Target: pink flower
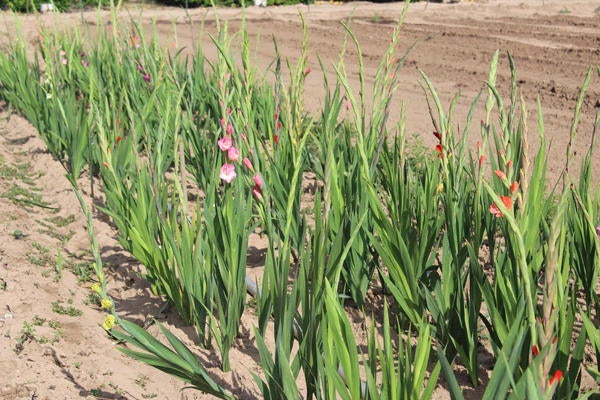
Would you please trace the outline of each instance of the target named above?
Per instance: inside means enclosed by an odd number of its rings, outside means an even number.
[[[232,124],[228,124],[226,130],[226,134],[228,135],[232,135],[233,133],[233,126]]]
[[[261,192],[263,188],[263,181],[260,175],[259,174],[255,174],[253,177],[253,179],[255,183],[255,188],[258,188]]]
[[[61,62],[63,65],[67,65],[68,64],[68,60],[65,58],[61,58]]]
[[[258,187],[254,186],[252,190],[253,195],[258,201],[262,200],[262,196],[261,191]]]
[[[90,64],[89,61],[88,61],[84,59],[82,59],[81,62],[84,67],[89,67]]]
[[[151,78],[150,74],[146,73],[143,76],[143,80],[147,82],[146,83],[150,84],[151,82]]]
[[[244,165],[247,169],[252,171],[253,169],[252,163],[251,162],[248,158],[244,158],[242,161]]]
[[[220,123],[221,127],[225,128],[226,124],[226,122],[225,118],[221,118],[220,121]]]
[[[233,164],[229,164],[226,163],[221,167],[220,172],[220,178],[225,181],[225,182],[230,183],[235,179],[237,175],[235,171],[235,167]]]
[[[600,238],[600,226],[597,226],[596,229],[596,233]]]
[[[222,137],[222,138],[218,140],[218,145],[221,151],[228,151],[232,146],[232,141],[230,137]]]
[[[228,151],[228,156],[229,160],[234,161],[232,162],[237,162],[240,156],[240,153],[238,149],[232,146],[231,146]]]

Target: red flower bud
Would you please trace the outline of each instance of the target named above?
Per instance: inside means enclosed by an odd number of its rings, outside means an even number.
[[[553,375],[550,379],[549,381],[549,385],[551,386],[555,383],[558,383],[563,376],[563,372],[560,370],[556,370]]]

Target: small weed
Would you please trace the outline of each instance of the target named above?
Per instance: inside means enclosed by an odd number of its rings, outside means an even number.
[[[37,254],[38,255],[32,254],[27,255],[28,259],[28,260],[31,264],[43,267],[45,267],[49,266],[52,262],[52,258],[50,256]]]
[[[56,216],[43,219],[57,227],[63,227],[67,226],[71,224],[75,221],[76,218],[74,214],[71,214],[66,217],[58,216]]]
[[[56,330],[60,330],[62,327],[61,323],[59,321],[55,320],[51,320],[48,322],[48,326],[53,329]]]
[[[33,189],[28,189],[16,185],[11,187],[8,191],[2,194],[1,197],[7,198],[9,200],[14,204],[21,206],[29,210],[31,206],[35,206],[48,209],[58,209],[51,206],[43,200],[41,196],[33,191]],[[34,189],[38,190],[40,189],[35,188]]]
[[[66,266],[78,277],[79,282],[87,282],[91,281],[94,276],[93,264],[89,263],[80,263],[72,265],[72,264]]]
[[[49,255],[49,249],[37,242],[33,241],[32,240],[31,245],[36,251],[37,249],[37,254],[31,253],[27,256],[29,262],[34,265],[45,267],[51,266],[54,262],[53,258]]]
[[[564,7],[563,8],[559,10],[559,14],[570,14],[571,12],[568,8]]]
[[[148,394],[141,394],[142,398],[149,399],[155,398],[159,396],[155,393],[150,393]]]
[[[1,157],[0,160],[0,178],[3,178],[3,180],[18,180],[28,185],[33,185],[31,170],[31,164],[27,163],[12,165],[7,164]]]
[[[83,313],[82,311],[70,305],[66,307],[62,305],[62,302],[58,301],[56,301],[52,303],[52,311],[58,314],[62,315],[66,315],[74,317],[78,317],[82,315]]]
[[[93,305],[99,307],[101,304],[101,300],[100,296],[96,293],[92,293],[89,293],[84,301],[84,304],[87,306]]]
[[[122,389],[120,389],[118,385],[113,383],[109,383],[108,385],[114,390],[114,394],[119,395],[119,396],[123,394],[124,393]]]
[[[51,320],[48,322],[48,326],[54,330],[54,336],[52,342],[56,342],[60,340],[61,337],[62,339],[63,333],[62,326],[60,322],[56,320]]]
[[[39,251],[37,252],[44,253],[48,253],[49,251],[49,249],[41,244],[41,243],[33,241],[34,242],[31,242],[32,247]]]
[[[18,354],[22,352],[24,348],[25,343],[35,340],[35,329],[33,325],[26,321],[24,321],[20,336],[17,338],[15,347],[14,351]]]
[[[383,19],[383,17],[379,15],[375,15],[369,18],[369,22],[374,23],[378,23],[382,21]]]
[[[56,340],[48,338],[49,337],[44,336],[40,336],[37,340],[38,343],[43,344],[52,343],[56,341]]]
[[[0,278],[0,290],[5,290],[7,289],[7,285],[6,281],[2,278]]]
[[[19,240],[27,237],[28,236],[30,235],[26,234],[20,230],[16,230],[11,233],[11,237],[12,235],[14,239]]]
[[[62,233],[57,231],[53,227],[50,229],[40,229],[39,228],[38,233],[44,234],[54,239],[58,240],[61,244],[65,244],[72,238],[75,233],[74,231],[70,230],[66,233]]]
[[[102,393],[103,393],[101,389],[99,388],[95,388],[90,390],[90,394],[95,397],[102,397]]]
[[[57,249],[56,261],[55,266],[56,278],[55,280],[57,281],[61,279],[62,279],[62,275],[64,260],[61,253],[60,249]]]
[[[80,369],[81,368],[81,364],[83,363],[79,362],[76,362],[72,365],[77,369]]]
[[[63,244],[67,243],[71,239],[75,233],[73,230],[69,230],[68,232],[64,233],[57,230],[59,226],[47,221],[48,219],[44,220],[36,220],[40,225],[47,229],[42,229],[38,230],[39,233],[44,234],[50,237],[59,241]],[[49,219],[56,218],[54,217]]]
[[[140,374],[138,377],[134,382],[138,385],[143,389],[146,387],[148,379],[148,377],[144,375]]]
[[[46,319],[40,317],[36,315],[35,315],[32,321],[32,324],[35,326],[42,326],[46,321]]]

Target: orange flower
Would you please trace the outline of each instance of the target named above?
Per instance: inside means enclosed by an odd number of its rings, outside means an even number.
[[[512,183],[510,189],[511,193],[513,193],[513,194],[517,192],[519,188],[519,183],[516,181]]]
[[[505,180],[506,179],[506,175],[503,171],[499,170],[495,170],[494,172],[496,176],[498,176],[501,180]]]
[[[489,211],[497,218],[499,218],[503,216],[502,210],[494,203],[493,202],[490,206]],[[511,209],[512,207],[512,200],[510,197],[504,196],[500,196],[500,198],[506,209]]]
[[[558,383],[562,377],[563,375],[562,371],[560,370],[556,370],[553,375],[550,379],[549,381],[549,385],[551,386],[555,383]]]
[[[439,144],[435,146],[435,151],[439,153],[439,157],[442,158],[443,156],[443,151],[442,146],[443,145]]]

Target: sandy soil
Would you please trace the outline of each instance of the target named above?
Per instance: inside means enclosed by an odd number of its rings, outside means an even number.
[[[71,271],[90,259],[84,221],[60,165],[53,161],[33,129],[24,119],[7,113],[5,106],[0,116],[0,335],[0,399],[65,399],[80,398],[129,399],[197,399],[208,397],[182,388],[183,384],[157,371],[121,356],[100,327],[104,315],[87,301],[89,283],[81,283]],[[545,112],[546,133],[551,142],[550,179],[556,179],[562,170],[571,117],[579,87],[589,66],[600,64],[600,9],[596,0],[559,1],[555,0],[491,0],[453,4],[422,3],[411,5],[402,35],[405,48],[417,41],[400,76],[400,85],[391,118],[398,121],[401,104],[407,108],[407,132],[419,134],[427,144],[432,128],[420,82],[419,68],[432,79],[446,105],[458,90],[462,95],[457,107],[457,121],[463,121],[466,109],[487,78],[488,62],[496,49],[503,51],[498,82],[505,94],[509,81],[506,51],[510,51],[515,58],[522,95],[531,109],[539,96]],[[271,35],[276,35],[282,55],[294,59],[298,54],[302,36],[298,8],[307,19],[310,41],[312,74],[307,79],[306,104],[309,110],[318,111],[322,96],[322,79],[318,72],[317,53],[328,67],[337,60],[343,33],[340,21],[353,15],[352,27],[360,41],[365,58],[368,85],[372,84],[377,61],[384,51],[401,9],[401,4],[354,3],[343,5],[326,4],[246,10],[256,64],[265,67],[274,57]],[[111,294],[116,298],[120,315],[140,323],[158,313],[163,303],[151,294],[135,272],[140,267],[117,246],[112,228],[101,218],[97,218],[97,229],[104,259],[109,267]],[[144,8],[143,12],[129,10],[130,15],[141,19],[150,30],[152,21],[165,45],[174,46],[173,26],[177,27],[176,45],[189,48],[202,41],[210,54],[208,41],[199,37],[202,20],[207,31],[215,31],[214,12],[204,9],[192,10],[187,16],[182,10],[166,8]],[[258,398],[258,392],[248,371],[258,372],[252,334],[255,316],[248,311],[239,341],[232,353],[233,374],[221,374],[210,352],[198,352],[218,381],[242,399]],[[106,14],[87,13],[36,17],[0,15],[0,34],[14,30],[18,21],[33,44],[41,24],[64,27],[105,25],[110,18]],[[600,85],[596,77],[586,98],[574,150],[581,155],[589,145],[595,112],[600,106]],[[171,312],[160,316],[188,342],[192,336]],[[358,86],[356,51],[350,48],[346,57],[352,85]],[[233,31],[240,25],[240,10],[220,9],[219,15],[230,22]],[[40,196],[33,202],[14,201],[16,187],[26,188],[25,194]],[[476,114],[469,142],[477,141],[478,124],[483,115],[480,109]],[[441,386],[435,395],[440,399],[449,397]],[[468,390],[469,398],[478,398],[479,390]],[[596,172],[600,167],[600,157],[593,159]]]

